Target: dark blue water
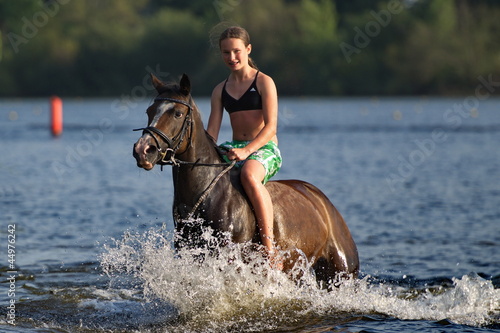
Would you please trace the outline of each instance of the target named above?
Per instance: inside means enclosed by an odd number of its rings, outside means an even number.
[[[228,265],[227,256],[236,256],[239,248],[233,247],[200,266],[194,266],[170,249],[172,186],[170,169],[146,171],[137,168],[130,152],[139,134],[130,130],[146,125],[145,111],[150,99],[64,100],[64,134],[52,139],[49,130],[48,100],[2,100],[0,106],[0,136],[3,149],[0,160],[0,242],[0,330],[7,332],[219,332],[223,331],[292,332],[488,332],[500,329],[500,100],[469,97],[449,99],[280,99],[279,138],[285,164],[276,179],[299,178],[319,186],[345,217],[359,249],[362,276],[329,293],[306,281],[299,287],[277,272],[255,273],[242,264]],[[196,99],[206,120],[209,111],[208,99]],[[231,137],[227,121],[220,136],[221,141]]]

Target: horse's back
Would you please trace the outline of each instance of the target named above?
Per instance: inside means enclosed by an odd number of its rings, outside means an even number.
[[[309,257],[322,258],[318,263],[323,262],[325,274],[331,277],[332,271],[352,273],[356,276],[359,266],[359,262],[357,249],[350,232],[342,216],[324,193],[312,184],[298,180],[279,180],[268,182],[266,186],[272,198],[275,217],[275,235],[278,245],[285,249],[298,248]]]

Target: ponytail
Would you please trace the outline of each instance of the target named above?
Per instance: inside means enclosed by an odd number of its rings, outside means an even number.
[[[249,55],[248,60],[249,66],[257,70],[259,70],[256,64],[250,56]]]

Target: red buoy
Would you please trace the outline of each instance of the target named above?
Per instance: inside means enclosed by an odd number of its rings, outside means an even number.
[[[51,128],[53,136],[58,136],[62,134],[63,128],[63,114],[62,101],[59,97],[55,96],[54,96],[50,98],[51,114]]]

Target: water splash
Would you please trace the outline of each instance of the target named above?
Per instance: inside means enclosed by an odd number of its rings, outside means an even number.
[[[473,274],[453,279],[453,284],[448,286],[405,287],[389,282],[374,282],[372,277],[366,276],[361,279],[344,281],[331,292],[318,287],[309,263],[305,260],[299,263],[291,274],[297,277],[295,282],[282,272],[270,269],[265,259],[257,252],[249,252],[246,244],[233,244],[223,247],[215,246],[217,254],[212,256],[208,248],[173,250],[173,234],[161,229],[139,234],[126,233],[123,238],[105,246],[105,252],[101,256],[101,265],[106,274],[116,278],[128,276],[140,281],[146,301],[159,299],[176,309],[179,315],[176,319],[164,324],[180,331],[228,331],[242,329],[249,331],[272,330],[312,318],[331,317],[343,318],[369,314],[376,314],[407,320],[441,320],[446,319],[458,324],[476,326],[482,326],[497,322],[500,317],[500,290],[494,288],[492,282]],[[215,239],[208,230],[202,236],[213,246],[224,242],[220,239]]]

